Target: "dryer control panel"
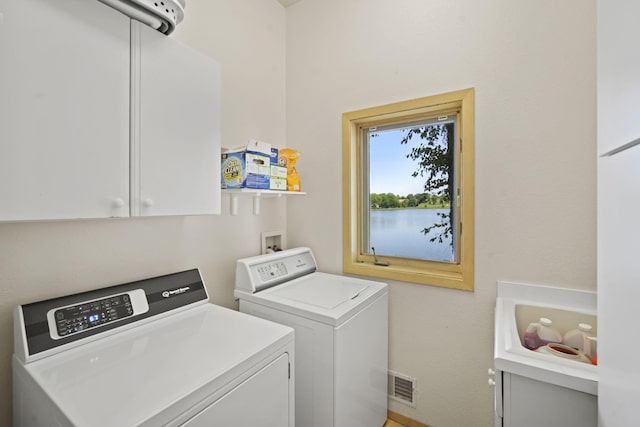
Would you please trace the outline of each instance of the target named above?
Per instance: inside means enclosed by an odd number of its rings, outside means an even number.
[[[86,301],[76,304],[49,310],[47,314],[50,334],[53,339],[57,339],[84,331],[91,328],[102,326],[136,315],[145,313],[150,309],[143,289],[137,289],[121,294],[115,295],[100,299]]]
[[[198,268],[135,281],[22,305],[14,309],[14,343],[15,353],[23,363],[28,363],[90,341],[116,333],[153,320],[170,312],[182,310],[197,304],[206,304],[209,298]]]

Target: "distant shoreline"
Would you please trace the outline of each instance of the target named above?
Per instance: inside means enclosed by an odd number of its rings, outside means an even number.
[[[381,208],[370,208],[370,210],[399,210],[420,209],[450,209],[450,205],[428,205],[428,206],[406,207]]]

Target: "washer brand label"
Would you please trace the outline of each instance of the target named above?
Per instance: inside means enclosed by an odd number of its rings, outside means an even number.
[[[178,288],[176,289],[162,292],[162,296],[165,298],[169,298],[169,297],[177,295],[182,294],[190,290],[190,287],[186,287]]]

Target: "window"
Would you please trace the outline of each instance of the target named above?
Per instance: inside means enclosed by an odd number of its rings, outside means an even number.
[[[454,92],[350,112],[343,114],[343,199],[344,216],[343,269],[348,273],[473,291],[473,235],[474,231],[473,204],[474,191],[473,180],[474,151],[473,140],[474,90],[467,89]]]

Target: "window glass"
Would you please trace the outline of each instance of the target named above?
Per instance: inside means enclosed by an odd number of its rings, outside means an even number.
[[[366,217],[363,221],[363,248],[366,253],[373,253],[373,247],[377,255],[412,258],[455,263],[458,258],[457,254],[458,240],[456,222],[457,213],[455,203],[451,203],[452,195],[456,193],[455,152],[456,115],[427,119],[414,123],[403,123],[381,127],[364,127],[363,132],[363,148],[364,160],[369,166],[364,168],[363,184],[366,189],[363,193],[363,213]]]

